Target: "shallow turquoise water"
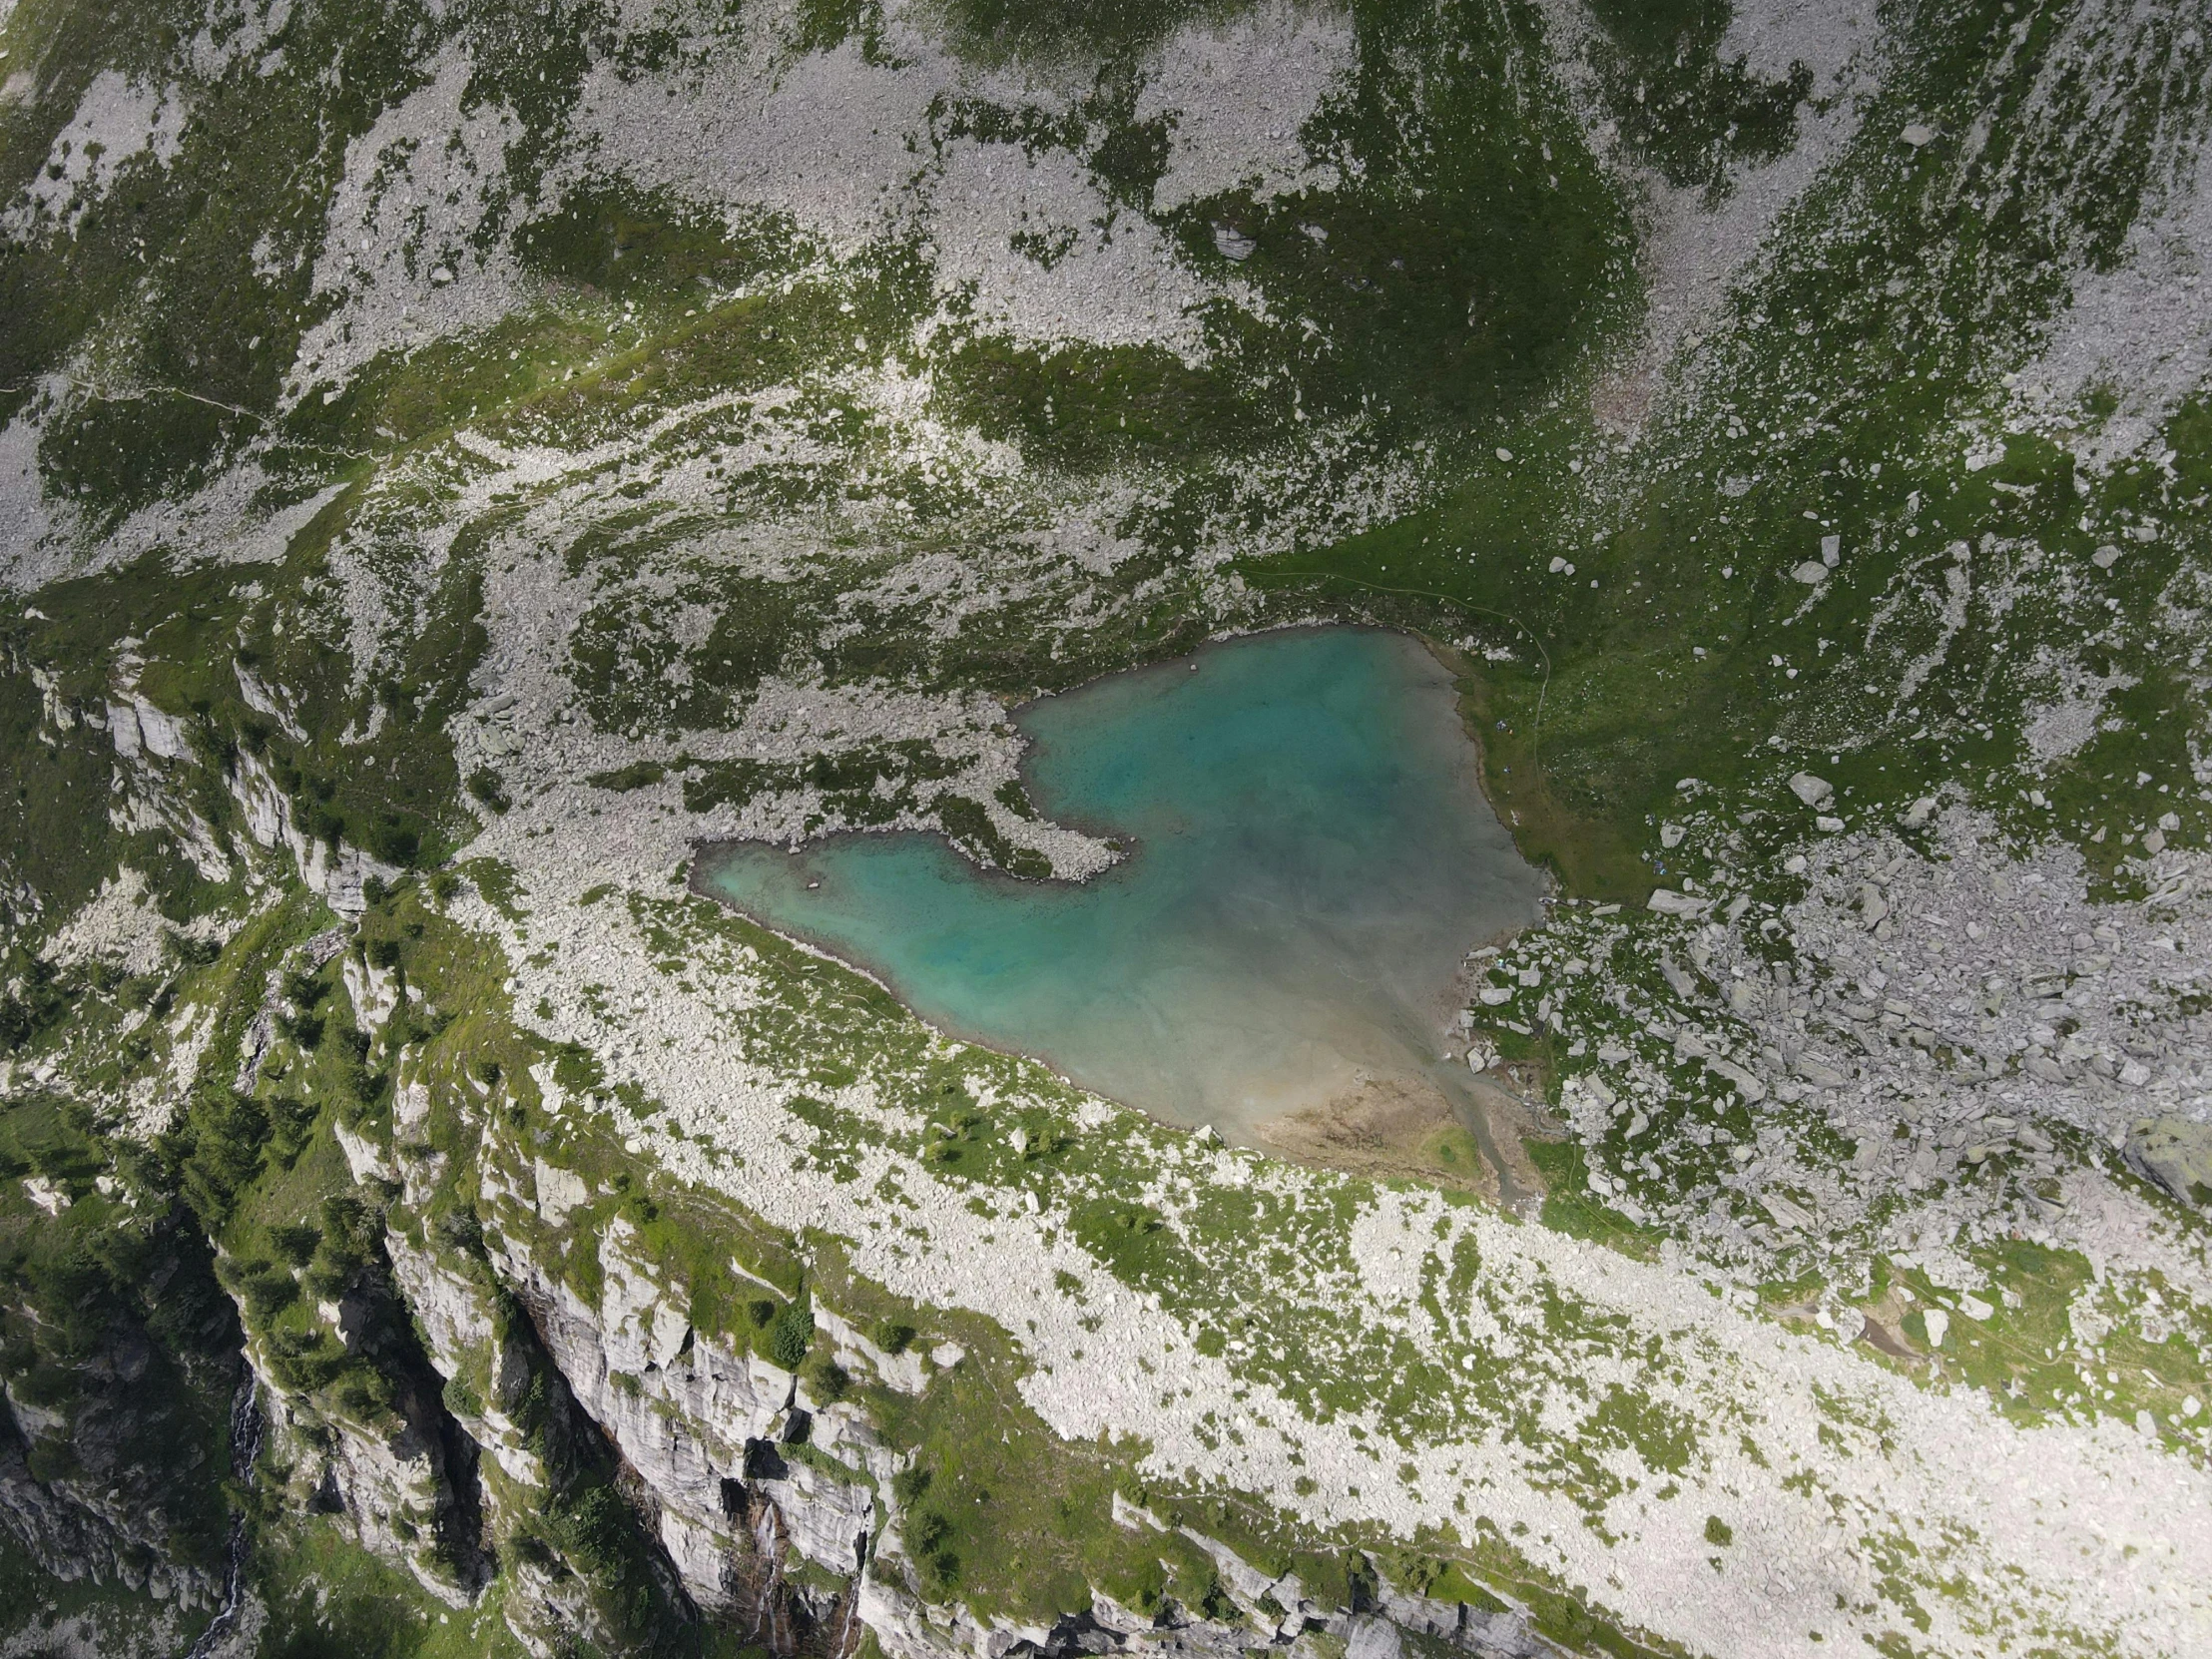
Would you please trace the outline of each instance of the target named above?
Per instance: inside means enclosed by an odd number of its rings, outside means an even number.
[[[1457,723],[1447,675],[1416,643],[1390,632],[1326,628],[1237,640],[1029,705],[1014,717],[1035,744],[1024,771],[1033,799],[1048,818],[1122,840],[1131,855],[1089,883],[1027,882],[980,871],[932,834],[838,835],[796,854],[754,842],[723,843],[702,852],[700,886],[753,917],[870,969],[929,1021],[965,1037],[1044,1058],[1083,1086],[1179,1123],[1213,1122],[1240,1139],[1265,1118],[1337,1098],[1367,1075],[1431,1076],[1460,958],[1484,937],[1535,918],[1539,885],[1478,790],[1475,753]]]

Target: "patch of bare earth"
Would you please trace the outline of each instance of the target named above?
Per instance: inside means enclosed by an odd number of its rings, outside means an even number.
[[[1408,1179],[1477,1195],[1494,1204],[1500,1202],[1500,1185],[1493,1159],[1439,1090],[1419,1080],[1394,1077],[1368,1079],[1327,1103],[1261,1123],[1254,1131],[1264,1146],[1295,1161],[1377,1179]],[[1511,1166],[1527,1163],[1515,1136],[1508,1134],[1482,1137],[1510,1150],[1499,1154],[1508,1164],[1508,1185],[1527,1189],[1533,1182],[1533,1171],[1521,1172]]]

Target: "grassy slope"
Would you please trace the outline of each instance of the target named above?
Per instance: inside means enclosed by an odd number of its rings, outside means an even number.
[[[2089,856],[2107,870],[2119,854],[2118,830],[2145,828],[2143,788],[2203,832],[2190,759],[2205,743],[2190,611],[2160,604],[2206,557],[2206,411],[2192,403],[2167,426],[2168,467],[2139,461],[2092,476],[2045,435],[2012,434],[1990,465],[1960,435],[2002,419],[2000,372],[2022,360],[2072,262],[2107,263],[2144,202],[2143,144],[2125,142],[2164,63],[2122,77],[2122,99],[2095,110],[2076,88],[2058,129],[2008,130],[2001,118],[2038,78],[2064,79],[2045,59],[2057,22],[2040,19],[2019,53],[2001,59],[2012,16],[1997,3],[1926,8],[1850,157],[1789,215],[1769,257],[1733,298],[1731,325],[1626,454],[1590,425],[1563,416],[1527,426],[1504,461],[1433,508],[1332,549],[1253,565],[1255,579],[1454,630],[1469,622],[1521,659],[1477,678],[1474,690],[1494,793],[1527,848],[1592,897],[1636,896],[1667,870],[1654,829],[1681,778],[1697,777],[1765,806],[1791,771],[1813,766],[1857,803],[1904,802],[1949,782],[2020,833],[2116,831]],[[2031,671],[2043,648],[2138,682],[2119,707],[2122,722],[2045,780],[2025,750],[2024,711],[2051,687]],[[2023,583],[2016,605],[1977,608],[1908,707],[1890,698],[1911,658],[1932,644],[1950,546],[1962,542],[1987,558],[1976,578]],[[2136,517],[2165,527],[2146,552],[2094,583],[2066,579]],[[1996,135],[1972,157],[1944,138],[1918,152],[1896,136],[1910,118],[1963,134],[1987,113]],[[1843,568],[1812,600],[1791,574],[1833,532],[1844,540]],[[1903,595],[1906,617],[1875,642],[1871,622]],[[2057,807],[2044,816],[2022,802],[2026,785],[2041,782]]]
[[[1999,7],[1932,8],[1850,171],[1801,209],[1782,257],[1747,289],[1721,356],[1627,457],[1548,393],[1589,369],[1581,352],[1619,320],[1629,253],[1625,218],[1559,105],[1516,73],[1511,34],[1533,26],[1450,14],[1440,34],[1477,43],[1463,63],[1427,41],[1434,149],[1382,147],[1407,112],[1408,87],[1381,69],[1331,118],[1333,143],[1369,164],[1364,190],[1195,208],[1175,228],[1203,259],[1219,216],[1259,244],[1243,275],[1321,331],[1309,349],[1239,320],[1222,368],[1200,372],[1141,349],[1042,356],[977,339],[942,366],[945,407],[1073,472],[1126,464],[1193,467],[1201,499],[1238,460],[1224,427],[1270,443],[1308,412],[1383,403],[1379,445],[1451,434],[1465,480],[1422,512],[1359,539],[1246,570],[1290,598],[1496,641],[1525,660],[1467,667],[1495,797],[1529,849],[1592,895],[1636,895],[1666,870],[1650,825],[1683,775],[1758,794],[1813,759],[1856,799],[1902,800],[1951,778],[2024,830],[2017,713],[2032,689],[2002,672],[2035,645],[2078,641],[2105,593],[2031,604],[1960,635],[1909,721],[1884,721],[1863,669],[1811,642],[1854,637],[1893,582],[1941,577],[1919,551],[1991,535],[2077,565],[2123,511],[2156,511],[2170,531],[2111,579],[2124,618],[2097,662],[2139,674],[2124,730],[2101,737],[2047,790],[2069,834],[2139,822],[2116,778],[2187,789],[2189,686],[2148,599],[2203,551],[2201,502],[2212,483],[2212,420],[2193,408],[2170,428],[2173,466],[2078,480],[2052,444],[2022,435],[1996,466],[1966,471],[1952,432],[1991,404],[1993,372],[2053,297],[2036,273],[2053,254],[2109,258],[2140,182],[2051,158],[1960,160],[1942,144],[1912,162],[1893,136],[1909,114],[1957,132],[2018,96],[1990,67]],[[317,580],[331,535],[360,523],[346,495],[249,600],[234,574],[143,568],[42,593],[50,622],[9,621],[8,866],[62,915],[122,859],[149,870],[180,916],[207,899],[161,837],[108,827],[101,733],[41,746],[28,664],[66,671],[64,696],[95,703],[122,635],[145,640],[147,691],[206,737],[268,747],[301,808],[358,835],[398,823],[432,860],[465,829],[440,728],[481,649],[465,555],[411,657],[357,686]],[[119,192],[65,245],[0,263],[0,294],[20,297],[1,381],[20,386],[111,313],[169,319],[133,335],[136,373],[207,386],[256,417],[163,396],[91,404],[49,430],[51,476],[104,515],[178,491],[275,415],[277,370],[313,312],[297,278],[273,290],[238,268],[248,229],[302,216],[378,98],[406,87],[422,24],[397,11],[372,24],[306,10],[297,53],[348,51],[347,94],[324,113],[297,86],[226,88],[167,188]],[[765,270],[783,253],[705,232],[680,203],[575,201],[519,239],[537,269],[573,291],[482,336],[378,364],[342,398],[288,418],[277,458],[293,492],[351,475],[345,449],[396,459],[434,447],[464,417],[506,436],[574,435],[639,419],[708,388],[766,382],[842,327],[830,288],[688,318],[695,277]],[[988,1332],[957,1332],[984,1360],[914,1404],[880,1401],[893,1436],[923,1453],[962,1587],[1030,1614],[1067,1608],[1082,1564],[1131,1602],[1208,1597],[1204,1563],[1171,1546],[1172,1571],[1111,1529],[1070,1536],[1126,1476],[1126,1451],[1072,1457],[1006,1399]],[[974,623],[950,646],[892,628],[890,655],[830,671],[1022,690],[1175,647],[1204,625],[1192,593],[1171,590],[1163,616],[1109,631],[1074,660],[1043,661],[1031,617]],[[1716,142],[1761,155],[1763,88],[1681,85],[1675,125],[1634,136],[1678,182],[1709,182]],[[248,1262],[342,1183],[320,1117],[297,1155],[255,1170],[238,1213],[210,1220]],[[460,1639],[424,1617],[365,1611],[399,1590],[316,1534],[275,1569],[274,1586],[312,1571],[363,1613],[349,1645],[426,1653]],[[492,1057],[515,1075],[535,1056],[500,1018],[483,967],[418,966],[457,1020],[424,1040],[456,1075]],[[50,28],[65,75],[0,135],[9,178],[38,161],[102,49],[77,12],[21,8],[9,36]],[[1230,1494],[1141,1494],[1268,1560],[1292,1550]],[[1087,1218],[1119,1272],[1168,1292],[1201,1271],[1103,1211]],[[293,747],[244,709],[228,659],[239,658],[301,697],[309,741]],[[734,678],[812,643],[830,589],[791,605],[776,636],[719,642]],[[335,1046],[263,1090],[375,1114]],[[642,343],[610,359],[587,353],[585,287],[640,303]],[[1501,1543],[1467,1541],[1391,1567],[1401,1583],[1443,1560],[1539,1599]],[[1803,621],[1789,572],[1831,524],[1847,535],[1848,562]],[[622,722],[622,668],[651,619],[608,608],[609,659],[584,689]],[[1669,31],[1609,12],[1617,77],[1668,62]],[[1158,34],[1170,13],[1139,5],[1064,21],[1116,50]],[[889,252],[868,290],[870,333],[912,320],[917,296]],[[500,68],[518,90],[575,73],[561,30]],[[767,1036],[837,1081],[837,1042],[811,1015]],[[389,717],[373,777],[334,736],[381,701]],[[1555,1224],[1608,1229],[1562,1150]],[[973,6],[968,26],[1004,50],[1034,23]],[[716,1288],[673,1226],[652,1235],[705,1294]],[[369,929],[412,952],[453,946],[410,942],[408,898]],[[1408,8],[1363,9],[1369,40],[1401,39]],[[611,1146],[550,1147],[611,1178],[623,1164]],[[219,971],[258,969],[266,939],[243,938]],[[1098,133],[1144,158],[1102,94]],[[1683,7],[1680,27],[1716,39],[1713,7]],[[1345,1564],[1301,1558],[1309,1584],[1333,1587]],[[696,1233],[721,1248],[744,1229],[725,1218]],[[738,1294],[701,1316],[737,1325]],[[826,38],[863,18],[825,14]]]

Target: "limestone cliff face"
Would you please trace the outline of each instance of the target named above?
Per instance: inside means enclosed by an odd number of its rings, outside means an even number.
[[[692,1325],[688,1290],[655,1270],[629,1221],[616,1216],[597,1235],[598,1296],[587,1296],[517,1236],[487,1228],[480,1249],[458,1250],[395,1223],[385,1235],[391,1266],[459,1432],[479,1450],[483,1538],[511,1573],[506,1617],[533,1653],[553,1655],[581,1631],[616,1647],[621,1635],[597,1610],[591,1564],[532,1546],[532,1519],[558,1500],[563,1452],[541,1424],[548,1383],[575,1424],[602,1436],[619,1460],[621,1483],[685,1609],[739,1624],[779,1656],[848,1654],[866,1630],[892,1659],[1004,1659],[1009,1653],[1108,1654],[1171,1641],[1184,1653],[1229,1657],[1264,1642],[1287,1648],[1318,1632],[1346,1642],[1363,1659],[1394,1659],[1408,1635],[1473,1653],[1523,1659],[1555,1651],[1513,1610],[1488,1612],[1405,1593],[1382,1582],[1359,1608],[1319,1605],[1292,1576],[1269,1577],[1219,1542],[1185,1530],[1220,1566],[1222,1588],[1242,1619],[1144,1614],[1096,1594],[1088,1611],[1048,1627],[992,1622],[958,1606],[928,1605],[900,1554],[894,1478],[904,1464],[855,1405],[814,1401],[802,1380]],[[919,1387],[919,1365],[878,1350],[831,1309],[817,1307],[817,1326],[842,1366],[874,1369],[892,1386]],[[331,1458],[332,1477],[391,1490],[403,1484],[391,1453],[375,1450]],[[534,1211],[573,1196],[581,1178],[542,1163],[525,1178],[534,1191],[487,1190]],[[405,1560],[410,1546],[390,1528],[363,1527],[363,1541]],[[1146,1511],[1117,1500],[1114,1519],[1134,1531],[1167,1529]]]
[[[507,1621],[531,1652],[551,1656],[579,1635],[618,1649],[621,1635],[596,1605],[588,1572],[553,1540],[532,1531],[531,1521],[555,1503],[574,1463],[576,1435],[593,1427],[504,1285],[490,1279],[480,1262],[434,1248],[394,1228],[385,1235],[395,1281],[404,1294],[432,1366],[444,1381],[442,1399],[459,1432],[482,1453],[477,1467],[482,1541],[512,1574],[505,1605]]]
[[[669,1652],[682,1627],[707,1618],[785,1659],[846,1659],[868,1635],[889,1659],[998,1659],[1151,1650],[1233,1659],[1259,1644],[1315,1659],[1345,1643],[1363,1659],[1393,1659],[1406,1633],[1480,1654],[1544,1652],[1516,1612],[1478,1613],[1382,1588],[1356,1606],[1322,1605],[1291,1576],[1269,1577],[1222,1544],[1182,1529],[1218,1569],[1219,1599],[1140,1612],[1094,1589],[1084,1610],[1047,1625],[1011,1622],[930,1597],[903,1541],[899,1482],[910,1459],[854,1399],[818,1397],[808,1378],[840,1373],[913,1396],[969,1359],[947,1342],[923,1354],[869,1340],[864,1321],[808,1284],[804,1373],[762,1357],[782,1350],[688,1283],[661,1228],[564,1103],[549,1060],[510,1080],[472,1051],[438,1053],[437,1034],[453,1015],[410,979],[392,938],[358,939],[367,880],[392,874],[356,849],[304,835],[269,770],[242,752],[225,776],[240,813],[238,846],[262,876],[297,883],[347,919],[263,961],[225,1016],[223,1070],[200,1080],[217,1094],[301,1090],[315,1039],[294,1036],[316,1000],[285,986],[321,975],[331,1017],[350,1020],[348,1067],[296,1120],[332,1137],[313,1182],[243,1222],[229,1201],[173,1217],[170,1248],[139,1285],[104,1289],[98,1334],[73,1333],[70,1387],[42,1394],[69,1304],[0,1306],[7,1343],[46,1364],[0,1377],[0,1531],[53,1576],[144,1589],[187,1610],[252,1599],[235,1567],[256,1526],[234,1520],[222,1491],[227,1472],[257,1485],[260,1514],[322,1513],[449,1608],[476,1606],[496,1582],[501,1615],[531,1654]],[[104,711],[120,760],[181,825],[166,766],[191,764],[189,735],[137,703]],[[156,1334],[148,1298],[172,1304],[189,1279],[202,1303],[186,1355],[173,1328]],[[1118,1497],[1107,1520],[1138,1536],[1167,1526]],[[790,1311],[801,1272],[787,1258],[772,1291]],[[229,1154],[260,1170],[264,1148],[252,1136]],[[320,1235],[341,1233],[345,1252],[316,1254]],[[305,1258],[275,1240],[285,1231],[306,1237]],[[50,1182],[24,1202],[58,1203]],[[224,1424],[235,1397],[257,1407]]]
[[[415,1377],[391,1411],[334,1409],[279,1384],[256,1343],[246,1348],[264,1404],[271,1454],[308,1507],[340,1515],[363,1546],[406,1567],[426,1591],[452,1607],[468,1604],[489,1575],[477,1533],[476,1446],[442,1410],[427,1378]],[[356,1344],[367,1340],[362,1319],[341,1306],[339,1329]]]
[[[639,1568],[672,1617],[734,1623],[776,1655],[842,1659],[868,1631],[891,1659],[1005,1659],[1008,1654],[1105,1655],[1171,1642],[1181,1653],[1229,1659],[1262,1642],[1293,1651],[1312,1633],[1338,1638],[1362,1659],[1396,1659],[1407,1633],[1476,1654],[1526,1659],[1551,1651],[1514,1612],[1483,1613],[1379,1586],[1358,1608],[1318,1605],[1292,1575],[1270,1578],[1218,1541],[1181,1529],[1215,1560],[1234,1616],[1139,1612],[1096,1593],[1088,1610],[1049,1626],[998,1622],[924,1600],[901,1552],[894,1480],[904,1463],[855,1404],[815,1400],[801,1379],[692,1324],[688,1290],[655,1266],[631,1222],[616,1216],[593,1239],[597,1294],[585,1295],[518,1231],[457,1239],[423,1224],[402,1200],[386,1214],[383,1262],[323,1311],[340,1340],[397,1382],[388,1402],[334,1401],[296,1382],[250,1324],[240,1350],[266,1426],[258,1477],[276,1498],[338,1516],[363,1547],[407,1569],[425,1590],[454,1608],[472,1604],[499,1573],[505,1619],[528,1650],[549,1659],[586,1640],[606,1651],[652,1651],[668,1633],[620,1607],[619,1567],[578,1530],[548,1521],[610,1470],[649,1547]],[[181,1552],[174,1523],[131,1491],[124,1451],[143,1427],[123,1400],[155,1358],[142,1337],[101,1351],[115,1402],[70,1424],[10,1391],[0,1437],[0,1525],[57,1577],[122,1583],[195,1608],[215,1605],[225,1586],[219,1557]],[[886,1354],[830,1307],[816,1307],[817,1331],[841,1366],[911,1391],[925,1382],[918,1357]],[[538,1211],[584,1179],[540,1162],[513,1192],[489,1181],[491,1198]],[[359,1179],[390,1191],[403,1156],[373,1133],[347,1135]],[[83,1465],[67,1479],[34,1473],[32,1449],[67,1432]],[[1146,1510],[1117,1498],[1112,1519],[1135,1533],[1169,1529]]]
[[[389,880],[400,872],[394,867],[380,862],[346,841],[326,842],[304,833],[297,824],[290,802],[256,755],[241,753],[229,778],[230,789],[242,811],[244,830],[263,848],[288,854],[306,887],[322,895],[333,911],[350,918],[364,909],[363,882],[372,874]]]
[[[858,1575],[880,1521],[874,1485],[886,1485],[896,1465],[856,1410],[842,1405],[813,1410],[793,1376],[692,1328],[679,1289],[660,1283],[633,1250],[635,1230],[618,1217],[598,1239],[601,1296],[591,1302],[511,1237],[488,1236],[481,1256],[462,1258],[394,1229],[386,1245],[435,1369],[463,1385],[446,1390],[467,1435],[483,1448],[488,1531],[510,1544],[559,1483],[560,1473],[521,1409],[537,1378],[556,1382],[566,1404],[607,1440],[620,1460],[623,1483],[686,1604],[704,1613],[740,1619],[782,1650],[836,1651],[858,1633],[847,1596],[823,1587]],[[573,1598],[551,1597],[517,1621],[510,1591],[510,1617],[535,1648],[575,1614]],[[785,1570],[791,1552],[822,1571],[802,1585]],[[840,1478],[824,1467],[831,1457],[848,1462],[866,1478]]]
[[[748,1337],[695,1320],[695,1292],[591,1164],[561,1151],[562,1136],[527,1132],[531,1111],[560,1122],[568,1110],[549,1067],[534,1068],[524,1089],[436,1072],[396,1020],[412,989],[355,954],[342,967],[356,1025],[392,1068],[391,1111],[333,1129],[356,1189],[381,1218],[378,1260],[324,1317],[345,1345],[397,1380],[388,1411],[365,1413],[283,1384],[250,1333],[247,1347],[269,1406],[275,1469],[300,1499],[345,1515],[362,1545],[406,1566],[430,1592],[456,1605],[474,1599],[497,1571],[505,1619],[529,1651],[550,1659],[583,1638],[608,1651],[651,1651],[700,1617],[743,1630],[778,1656],[843,1659],[867,1632],[891,1659],[1004,1659],[1008,1653],[1109,1654],[1170,1641],[1183,1653],[1229,1657],[1262,1643],[1307,1656],[1316,1636],[1346,1643],[1365,1659],[1393,1659],[1406,1634],[1476,1653],[1523,1657],[1548,1651],[1518,1614],[1425,1600],[1381,1582],[1353,1607],[1317,1603],[1293,1575],[1269,1577],[1217,1540],[1176,1528],[1214,1562],[1223,1599],[1203,1616],[1169,1602],[1147,1614],[1094,1591],[1088,1609],[1049,1626],[1001,1622],[928,1600],[902,1543],[898,1477],[907,1464],[856,1402],[815,1398],[806,1377],[765,1360]],[[920,1393],[941,1368],[972,1363],[950,1343],[923,1355],[883,1349],[816,1290],[809,1303],[815,1353],[895,1392]],[[1110,1520],[1138,1536],[1170,1527],[1118,1497]],[[619,1493],[618,1530],[630,1543],[611,1542],[608,1493]]]
[[[125,1586],[190,1609],[214,1603],[223,1580],[223,1521],[213,1488],[222,1475],[222,1426],[202,1406],[232,1397],[239,1376],[236,1326],[207,1274],[204,1255],[163,1234],[136,1284],[71,1282],[62,1307],[17,1284],[0,1304],[0,1325],[17,1353],[38,1363],[0,1379],[0,1547],[18,1548],[43,1571],[66,1582]],[[150,1321],[146,1312],[165,1303],[170,1318]]]
[[[122,1436],[116,1424],[93,1421],[66,1425],[11,1389],[5,1394],[5,1420],[0,1420],[0,1531],[45,1572],[64,1581],[116,1585],[176,1599],[187,1608],[213,1603],[222,1577],[219,1564],[178,1558],[163,1516],[147,1510],[138,1491],[127,1494],[116,1483]],[[77,1471],[66,1476],[35,1468],[31,1456],[40,1443],[62,1439],[84,1458]]]

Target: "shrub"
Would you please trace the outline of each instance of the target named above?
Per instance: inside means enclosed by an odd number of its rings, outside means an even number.
[[[769,1330],[769,1358],[785,1371],[797,1371],[804,1362],[813,1339],[815,1328],[809,1298],[804,1294],[777,1314]]]
[[[381,1230],[381,1218],[352,1195],[342,1194],[326,1199],[320,1208],[324,1235],[304,1279],[308,1290],[322,1300],[335,1301],[349,1288],[356,1273],[374,1259]]]
[[[62,1438],[38,1438],[31,1443],[26,1453],[27,1470],[37,1480],[49,1484],[67,1481],[83,1472],[82,1464],[73,1442]]]
[[[347,1068],[345,1076],[353,1101],[344,1114],[349,1126],[357,1126],[368,1118],[382,1095],[387,1078],[383,1073],[370,1070],[364,1066],[355,1065]]]
[[[265,1324],[299,1298],[299,1286],[287,1270],[261,1263],[250,1268],[242,1279],[240,1289],[247,1311],[257,1323]]]
[[[319,1046],[325,1031],[326,1017],[319,1013],[304,1013],[293,1018],[278,1018],[279,1029],[302,1049],[311,1051]]]
[[[76,1002],[71,984],[48,962],[34,957],[21,968],[18,987],[0,999],[0,1048],[18,1050],[43,1029],[66,1015]]]
[[[340,1409],[357,1420],[368,1421],[380,1415],[383,1403],[378,1391],[370,1380],[358,1367],[349,1371],[335,1390],[334,1399]]]
[[[488,769],[479,768],[467,779],[467,788],[470,795],[494,813],[505,813],[512,803],[497,774]]]
[[[457,1416],[467,1418],[480,1418],[485,1414],[482,1402],[462,1377],[456,1375],[445,1382],[441,1391],[442,1400],[449,1412]]]
[[[192,1149],[184,1168],[184,1185],[188,1201],[211,1229],[218,1229],[231,1215],[240,1192],[259,1175],[270,1126],[266,1110],[259,1101],[226,1088],[204,1091],[191,1123]]]
[[[887,1318],[876,1322],[872,1329],[872,1341],[886,1353],[894,1356],[902,1354],[911,1346],[917,1334],[911,1326]]]
[[[905,1538],[918,1555],[927,1555],[942,1543],[949,1534],[949,1524],[942,1515],[933,1511],[924,1511],[911,1515],[904,1531]]]
[[[925,1509],[911,1516],[906,1532],[907,1549],[926,1580],[940,1596],[950,1594],[959,1584],[960,1560],[949,1544],[950,1525],[942,1515]]]
[[[326,1386],[343,1369],[348,1359],[342,1346],[325,1331],[276,1330],[268,1336],[267,1345],[276,1379],[283,1387],[304,1391]]]
[[[617,1574],[628,1565],[631,1515],[611,1486],[599,1485],[586,1490],[560,1519],[561,1540],[568,1554],[590,1574]]]
[[[419,829],[395,813],[381,814],[367,834],[370,851],[381,861],[404,868],[413,866],[419,852],[421,839]]]
[[[667,769],[662,763],[646,761],[634,763],[613,771],[591,775],[586,781],[594,787],[617,793],[627,793],[659,783],[666,775]]]
[[[280,1258],[292,1267],[303,1268],[311,1261],[322,1238],[321,1230],[311,1225],[302,1224],[281,1224],[269,1228],[270,1243]]]
[[[467,1253],[480,1254],[483,1247],[483,1233],[480,1220],[472,1208],[464,1206],[441,1217],[437,1224],[438,1235],[448,1246]]]
[[[320,1302],[336,1302],[341,1299],[351,1284],[353,1273],[352,1267],[317,1258],[302,1275],[302,1284],[307,1293]]]

